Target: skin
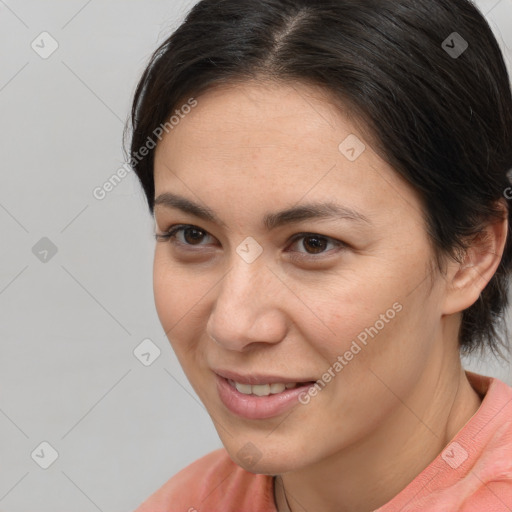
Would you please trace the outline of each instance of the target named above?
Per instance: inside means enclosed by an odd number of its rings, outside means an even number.
[[[506,219],[488,227],[487,235],[470,248],[462,265],[448,258],[444,275],[430,265],[433,252],[426,232],[419,195],[371,149],[370,141],[354,118],[337,108],[321,89],[306,85],[250,81],[211,89],[197,99],[198,105],[158,145],[155,156],[155,198],[169,191],[212,209],[224,226],[163,205],[155,207],[155,231],[161,235],[177,224],[194,225],[200,234],[180,231],[174,241],[161,239],[156,245],[154,263],[154,293],[158,315],[185,373],[207,409],[230,456],[243,467],[247,463],[236,454],[248,441],[258,448],[262,458],[247,471],[282,476],[291,510],[370,511],[386,503],[418,475],[444,448],[480,406],[481,399],[471,387],[462,368],[456,340],[463,310],[474,303],[498,266],[506,235]],[[397,302],[404,308],[306,405],[299,404],[276,418],[249,421],[232,414],[219,400],[212,368],[230,369],[243,374],[262,373],[296,377],[303,381],[320,379],[364,329],[370,327]],[[267,231],[261,221],[267,213],[306,203],[328,200],[366,215],[370,224],[341,219],[309,219]],[[366,150],[352,163],[337,148],[350,133],[366,143]],[[260,244],[264,252],[250,265],[236,253],[237,247],[250,235]],[[328,238],[318,251],[308,238],[291,239],[301,232]],[[329,240],[341,240],[347,246],[342,250]]]

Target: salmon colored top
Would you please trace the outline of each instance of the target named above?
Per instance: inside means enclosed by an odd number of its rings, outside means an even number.
[[[469,382],[483,400],[478,410],[437,457],[408,485],[388,503],[377,509],[378,512],[512,512],[512,388],[500,380],[466,371]],[[136,512],[277,512],[276,499],[274,495],[275,477],[250,473],[233,462],[225,449],[218,449],[197,460],[179,472],[137,508]],[[288,512],[285,505],[279,512]],[[275,492],[282,492],[278,484]]]

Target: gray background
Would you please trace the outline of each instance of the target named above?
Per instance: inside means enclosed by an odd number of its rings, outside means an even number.
[[[0,273],[0,512],[70,512],[116,512],[132,510],[181,468],[221,444],[204,409],[184,377],[155,314],[152,290],[152,222],[134,176],[130,174],[101,201],[91,193],[125,163],[120,141],[136,83],[151,52],[176,28],[194,1],[75,0],[71,1],[0,0],[0,108],[1,114]],[[510,64],[512,60],[512,0],[478,1],[493,27]],[[487,361],[472,361],[467,361],[467,368],[512,382],[512,367]],[[153,340],[146,358],[147,366],[134,356],[134,349],[145,339]],[[48,442],[59,455],[47,470],[39,466],[52,462],[51,448],[40,443]],[[45,59],[39,55],[50,51],[54,43],[58,49]],[[155,361],[156,347],[162,352]]]

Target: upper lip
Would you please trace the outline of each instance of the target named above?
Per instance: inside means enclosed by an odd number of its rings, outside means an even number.
[[[277,383],[299,383],[312,382],[316,379],[302,378],[291,378],[274,375],[266,375],[254,373],[243,375],[233,371],[221,369],[217,370],[213,370],[216,374],[226,379],[234,381],[242,384],[259,385]]]

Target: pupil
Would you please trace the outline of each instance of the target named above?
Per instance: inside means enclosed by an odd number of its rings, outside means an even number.
[[[308,237],[304,239],[304,246],[307,250],[306,243],[308,240],[307,245],[308,245],[313,248],[313,253],[319,253],[325,250],[325,245],[326,240],[322,238],[316,237]],[[313,241],[313,243],[310,242]]]
[[[188,228],[185,232],[185,239],[187,243],[200,241],[200,240],[202,236],[202,232],[199,230],[192,228]],[[195,235],[195,236],[188,236],[186,235],[190,235],[191,232],[196,234]]]

